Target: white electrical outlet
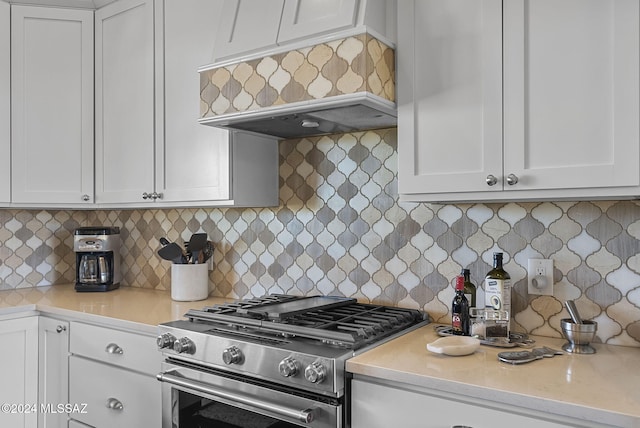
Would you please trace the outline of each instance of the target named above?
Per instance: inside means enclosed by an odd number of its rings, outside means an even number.
[[[553,259],[529,259],[528,262],[528,277],[527,275],[528,291],[529,295],[553,295]]]

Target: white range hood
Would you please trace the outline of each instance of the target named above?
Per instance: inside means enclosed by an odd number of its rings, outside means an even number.
[[[358,35],[246,61],[226,61],[221,65],[214,65],[200,69],[201,89],[201,124],[247,131],[284,138],[348,132],[396,126],[395,81],[395,57],[393,49],[369,34],[364,33]]]

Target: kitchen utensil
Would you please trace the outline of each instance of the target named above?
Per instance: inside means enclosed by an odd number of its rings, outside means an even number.
[[[569,300],[565,301],[565,307],[566,307],[571,318],[575,324],[582,324],[583,322],[581,317],[573,300]]]
[[[206,233],[196,233],[191,236],[188,246],[188,250],[192,255],[191,260],[194,264],[199,262],[199,256],[200,252],[204,249],[208,240],[208,237]]]
[[[508,351],[506,352],[501,352],[498,354],[498,358],[500,361],[512,364],[522,364],[534,361],[543,358],[543,353],[536,351],[537,352],[523,351]]]
[[[203,249],[200,254],[202,261],[199,262],[201,263],[205,263],[213,256],[214,246],[213,248],[213,243],[211,241],[207,241]]]
[[[575,323],[570,319],[565,318],[561,320],[561,325],[562,331],[568,342],[562,346],[562,349],[570,353],[591,354],[595,353],[596,351],[590,344],[594,337],[597,330],[597,323],[594,321],[590,321],[584,320],[581,324]]]
[[[186,258],[183,252],[181,247],[177,244],[172,242],[158,250],[158,255],[162,258],[166,260],[172,261],[174,263],[178,264],[182,264],[186,263]]]
[[[452,356],[458,356],[469,355],[475,352],[478,348],[480,344],[480,340],[467,336],[449,336],[440,338],[426,345],[427,349],[432,352]]]
[[[521,364],[545,358],[551,358],[557,355],[562,355],[562,352],[548,347],[542,347],[538,348],[535,348],[530,351],[512,351],[502,352],[498,354],[498,359],[501,361],[512,364]]]
[[[164,246],[169,245],[171,243],[167,238],[163,237],[162,236],[159,240],[160,244]]]

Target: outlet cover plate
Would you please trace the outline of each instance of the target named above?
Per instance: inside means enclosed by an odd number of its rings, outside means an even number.
[[[528,259],[528,270],[527,275],[528,293],[530,295],[553,295],[553,259]]]

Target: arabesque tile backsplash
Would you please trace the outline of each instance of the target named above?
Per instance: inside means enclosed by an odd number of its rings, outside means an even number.
[[[425,309],[437,323],[449,323],[453,280],[462,267],[470,267],[473,280],[478,286],[491,265],[493,251],[505,252],[505,266],[513,281],[514,330],[560,338],[559,322],[567,315],[562,302],[574,298],[583,317],[598,321],[598,341],[640,348],[640,204],[634,201],[585,201],[441,205],[398,202],[396,129],[289,140],[280,143],[280,207],[250,209],[168,209],[101,211],[60,211],[0,210],[0,289],[7,289],[74,282],[73,231],[76,227],[99,224],[121,226],[124,286],[170,289],[170,263],[157,257],[160,236],[181,243],[199,230],[208,233],[216,248],[210,284],[213,295],[242,298],[270,293],[337,294],[356,297],[362,301]],[[553,296],[527,296],[526,264],[528,258],[553,258],[555,283]]]

